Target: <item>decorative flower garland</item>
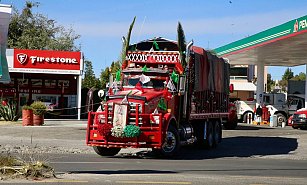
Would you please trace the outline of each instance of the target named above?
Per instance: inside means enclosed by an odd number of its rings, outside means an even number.
[[[125,137],[132,138],[132,137],[136,137],[140,136],[141,132],[140,128],[138,126],[132,125],[127,125],[124,129],[124,133]]]
[[[106,137],[111,135],[111,130],[113,126],[110,124],[98,124],[98,128],[97,129],[99,134],[105,136],[106,136]]]
[[[111,134],[112,136],[121,138],[125,136],[124,134],[124,130],[122,126],[114,126],[111,130]]]
[[[121,126],[114,126],[114,127],[110,124],[99,124],[97,130],[99,134],[107,137],[111,135],[114,137],[122,138],[124,137],[131,138],[140,136],[141,132],[140,127],[133,125],[128,125],[124,128]]]

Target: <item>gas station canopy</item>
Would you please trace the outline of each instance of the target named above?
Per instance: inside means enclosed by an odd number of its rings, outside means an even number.
[[[265,66],[294,66],[303,65],[307,63],[306,55],[307,41],[307,16],[303,16],[267,30],[261,32],[243,39],[234,42],[218,48],[214,49],[218,56],[224,57],[229,59],[231,64],[245,65],[246,64],[253,65],[257,65],[260,60]]]

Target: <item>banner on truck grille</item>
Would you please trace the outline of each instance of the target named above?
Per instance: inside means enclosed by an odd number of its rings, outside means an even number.
[[[113,126],[121,126],[123,129],[126,125],[127,121],[127,115],[128,105],[126,104],[115,104],[114,107],[114,113],[113,122]]]

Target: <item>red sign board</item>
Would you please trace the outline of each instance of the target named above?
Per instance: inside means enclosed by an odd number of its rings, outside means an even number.
[[[14,49],[14,68],[21,68],[42,69],[46,69],[67,70],[80,70],[81,56],[81,52],[73,52],[61,51],[39,50],[24,50]]]

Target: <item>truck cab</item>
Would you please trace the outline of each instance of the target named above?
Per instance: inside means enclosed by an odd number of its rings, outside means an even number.
[[[286,99],[286,94],[282,93],[267,93],[263,95],[263,104],[267,107],[270,114],[271,115],[276,115],[277,117],[277,125],[281,127],[282,123],[287,123],[287,119],[289,116],[289,108]]]

